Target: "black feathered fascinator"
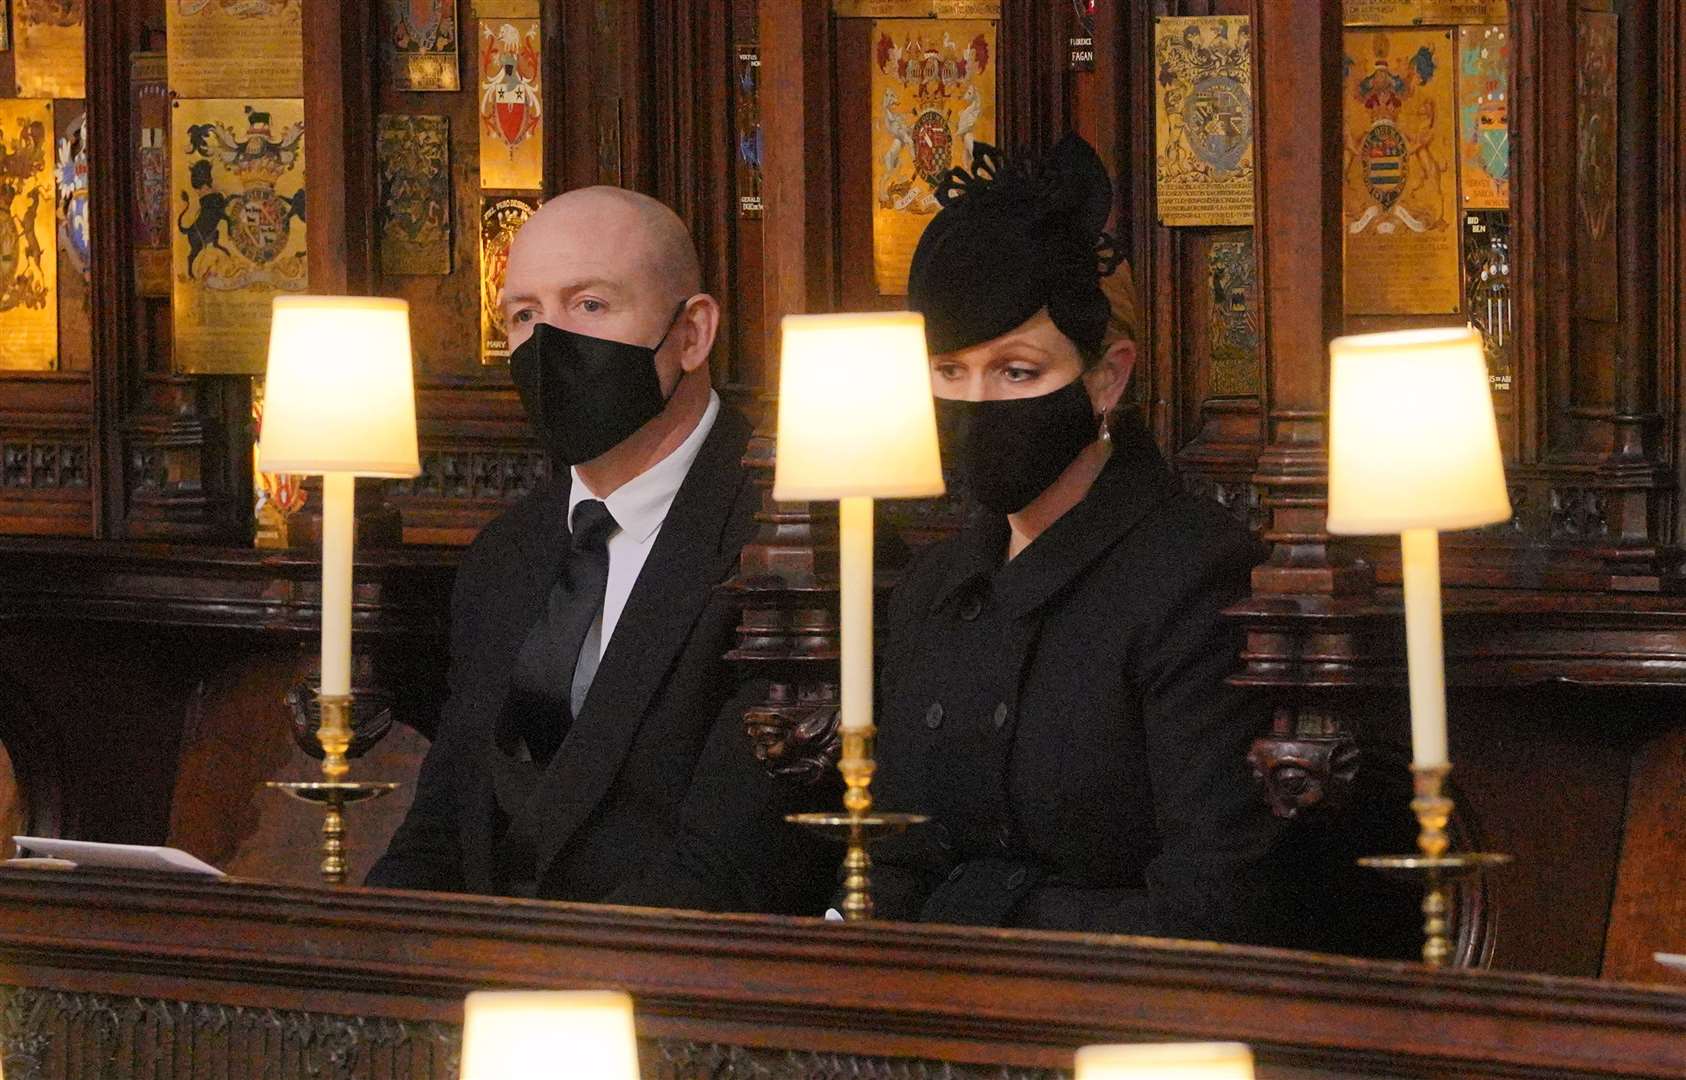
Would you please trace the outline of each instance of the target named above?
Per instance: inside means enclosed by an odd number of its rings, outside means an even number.
[[[1098,282],[1116,269],[1121,257],[1111,236],[1103,232],[1112,204],[1112,183],[1096,151],[1078,135],[1068,133],[1041,162],[1006,161],[996,147],[976,142],[971,169],[951,168],[939,181],[935,195],[942,207],[920,238],[910,268],[909,307],[924,314],[928,349],[933,354],[952,352],[992,339],[1015,328],[1046,306],[1054,323],[1088,356],[1100,350],[1107,329],[1109,306]]]

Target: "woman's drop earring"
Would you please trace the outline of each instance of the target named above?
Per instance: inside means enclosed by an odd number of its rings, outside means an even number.
[[[1112,433],[1110,429],[1109,418],[1110,409],[1104,410],[1100,413],[1099,423],[1098,440],[1103,443],[1111,443],[1112,439]]]

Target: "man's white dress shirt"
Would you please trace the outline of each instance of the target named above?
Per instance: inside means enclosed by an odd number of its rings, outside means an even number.
[[[593,662],[578,664],[571,699],[576,716],[601,657],[605,653],[630,595],[681,485],[717,419],[721,407],[718,395],[711,390],[707,409],[689,436],[667,456],[602,499],[618,527],[607,540],[609,566],[603,608],[582,645],[582,661],[589,655]],[[595,497],[579,476],[577,469],[571,469],[572,483],[569,505],[570,528],[577,505]]]

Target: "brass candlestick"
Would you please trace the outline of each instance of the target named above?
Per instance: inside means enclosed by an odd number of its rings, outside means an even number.
[[[789,815],[788,820],[848,845],[844,865],[844,897],[842,913],[846,921],[870,920],[874,914],[870,877],[871,861],[867,848],[876,840],[929,820],[925,815],[898,813],[871,813],[872,799],[869,787],[876,767],[873,751],[875,727],[842,731],[842,750],[838,765],[845,782],[844,814],[810,813]]]
[[[316,735],[323,750],[322,773],[325,780],[304,782],[269,782],[267,786],[284,791],[292,797],[324,806],[322,877],[330,885],[343,884],[346,877],[344,808],[350,804],[386,795],[400,786],[395,782],[349,781],[343,778],[350,772],[347,757],[353,734],[350,719],[352,699],[350,695],[322,695],[318,694],[321,718]]]
[[[1402,877],[1419,878],[1423,881],[1424,942],[1422,952],[1423,963],[1435,967],[1445,967],[1451,956],[1450,900],[1453,883],[1513,861],[1507,853],[1448,853],[1449,842],[1445,831],[1455,804],[1443,791],[1450,764],[1434,766],[1413,766],[1415,796],[1410,805],[1419,822],[1419,856],[1373,856],[1358,859],[1358,864]]]

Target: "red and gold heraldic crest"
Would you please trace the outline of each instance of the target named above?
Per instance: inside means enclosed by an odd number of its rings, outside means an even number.
[[[995,22],[980,20],[881,19],[874,22],[871,80],[874,277],[882,295],[905,295],[912,254],[920,236],[939,207],[935,194],[938,181],[950,167],[969,167],[975,142],[995,142]]]

